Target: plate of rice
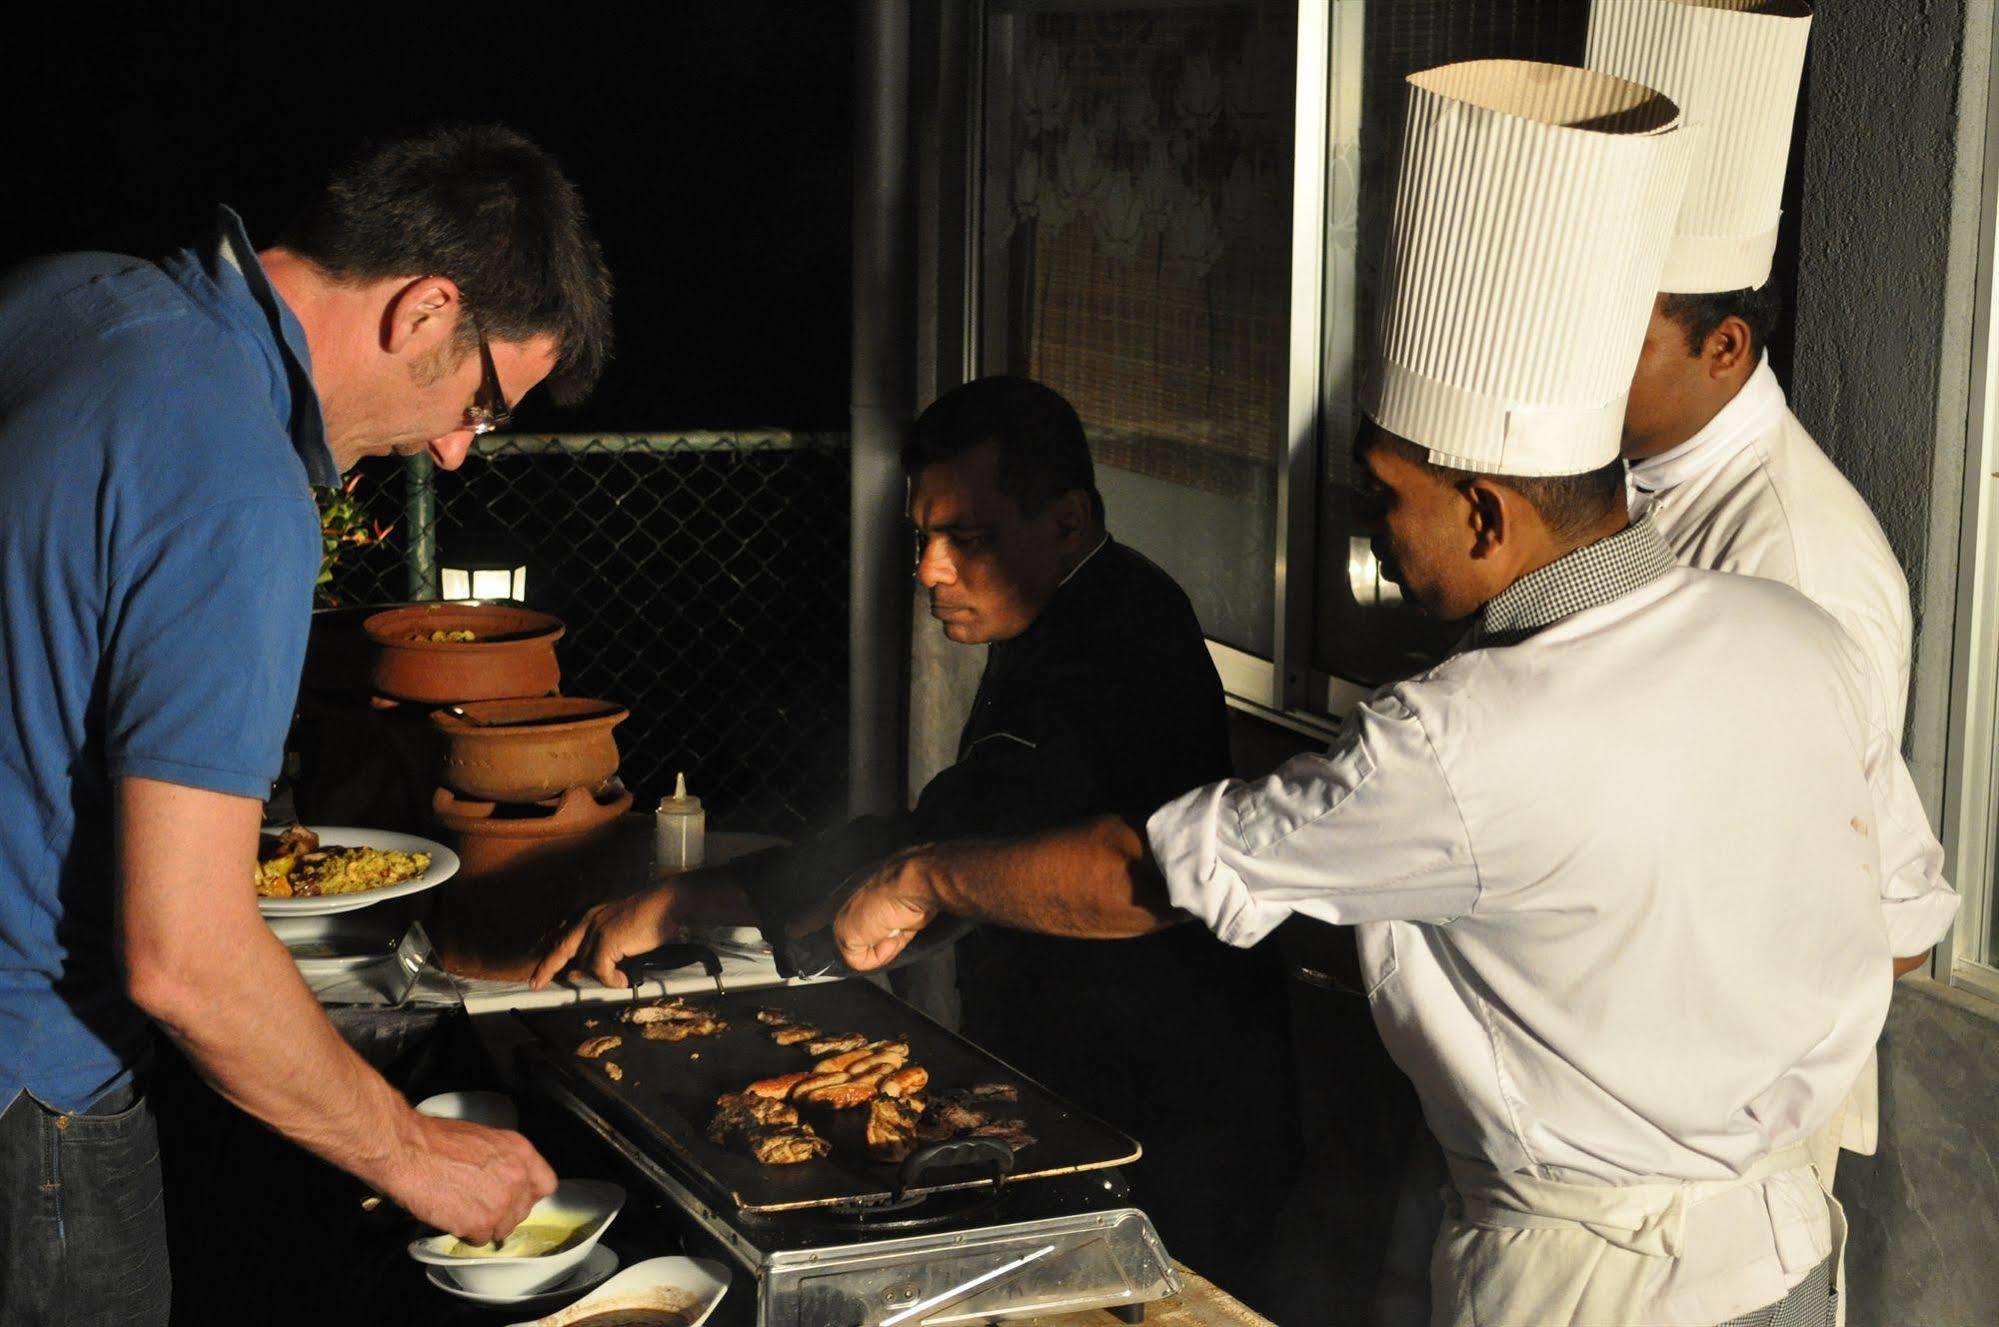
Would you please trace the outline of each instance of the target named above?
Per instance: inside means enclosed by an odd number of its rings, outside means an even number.
[[[265,831],[261,842],[255,883],[260,910],[265,917],[309,916],[343,912],[414,894],[442,883],[457,872],[460,860],[449,848],[428,839],[390,831],[341,826],[295,826],[282,831]]]

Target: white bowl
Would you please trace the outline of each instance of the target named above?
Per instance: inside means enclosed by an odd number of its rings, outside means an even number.
[[[579,1269],[622,1206],[625,1195],[620,1185],[598,1180],[564,1180],[553,1194],[534,1205],[523,1224],[552,1220],[576,1227],[577,1232],[565,1246],[549,1253],[527,1256],[462,1256],[446,1251],[460,1243],[454,1235],[438,1234],[413,1240],[407,1247],[411,1257],[420,1263],[445,1269],[462,1288],[478,1294],[523,1296],[550,1288]]]
[[[687,1327],[701,1327],[728,1289],[730,1270],[719,1262],[675,1256],[653,1258],[635,1263],[567,1307],[531,1322],[515,1323],[512,1327],[566,1327],[599,1314],[619,1310],[652,1310],[683,1315]]]
[[[518,1111],[512,1100],[503,1094],[480,1091],[463,1091],[434,1095],[416,1104],[415,1111],[436,1118],[460,1120],[496,1128],[515,1129],[518,1125]]]
[[[547,1289],[524,1296],[488,1294],[467,1289],[460,1285],[450,1271],[439,1267],[426,1268],[427,1279],[439,1289],[458,1298],[490,1307],[532,1312],[556,1310],[601,1284],[618,1269],[618,1256],[608,1247],[599,1243],[573,1273]]]

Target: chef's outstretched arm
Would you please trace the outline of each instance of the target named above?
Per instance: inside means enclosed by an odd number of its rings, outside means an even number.
[[[834,934],[846,963],[858,970],[872,970],[890,963],[911,938],[939,914],[1046,934],[1076,938],[1119,939],[1149,934],[1187,918],[1173,907],[1140,825],[1121,817],[1108,816],[1014,840],[970,840],[918,846],[894,854],[877,865],[841,905],[834,920]]]

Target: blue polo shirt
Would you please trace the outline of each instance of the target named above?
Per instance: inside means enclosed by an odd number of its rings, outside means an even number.
[[[113,937],[112,789],[118,776],[133,775],[257,799],[268,797],[293,709],[320,557],[319,522],[308,482],[337,483],[300,325],[271,288],[236,215],[224,208],[215,242],[154,262],[102,253],[41,259],[0,276],[0,693],[8,708],[0,720],[0,1108],[25,1089],[57,1109],[76,1110],[129,1077],[151,1046],[148,1020],[126,999]]]

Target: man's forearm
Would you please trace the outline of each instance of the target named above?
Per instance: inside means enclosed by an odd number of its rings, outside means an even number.
[[[259,808],[257,802],[129,777],[119,785],[119,945],[129,996],[164,1029],[225,1098],[318,1155],[385,1188],[420,1125],[402,1097],[340,1038],[258,909],[253,889]]]
[[[390,1187],[397,1162],[413,1144],[406,1101],[338,1035],[280,943],[252,911],[254,929],[227,924],[203,929],[216,943],[204,960],[181,964],[170,976],[156,969],[135,985],[134,995],[222,1097],[325,1160],[379,1187]]]
[[[1064,937],[1114,939],[1149,934],[1185,919],[1168,901],[1166,888],[1140,828],[1124,818],[1109,816],[1013,841],[964,841],[931,847],[928,877],[940,910],[974,921]]]

